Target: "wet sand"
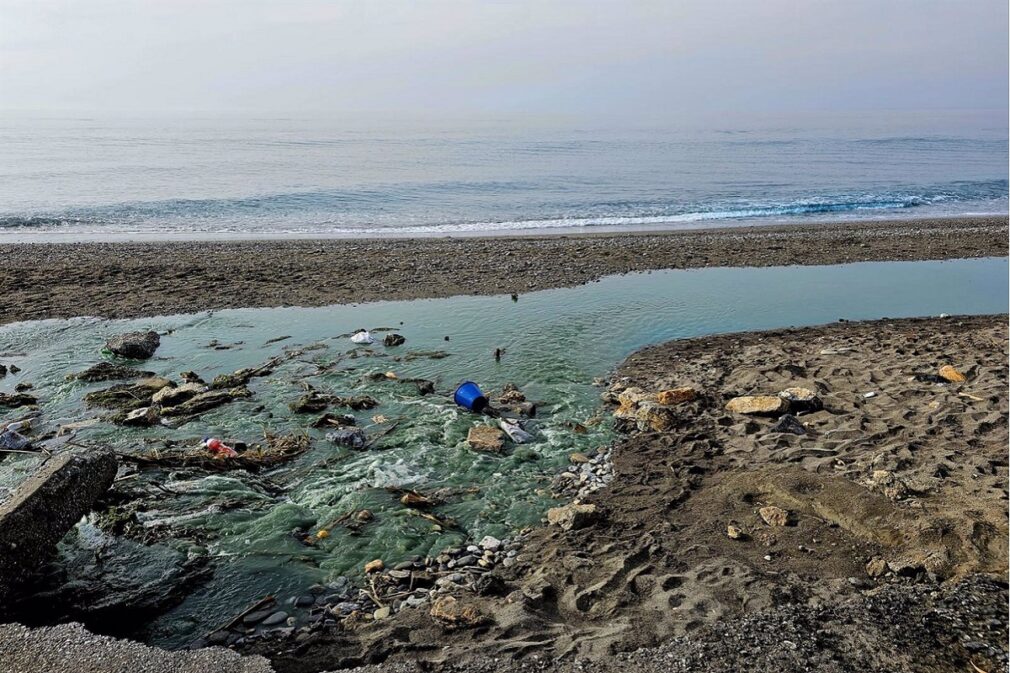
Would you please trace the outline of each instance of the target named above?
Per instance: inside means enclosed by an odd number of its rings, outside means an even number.
[[[767,266],[833,264],[857,261],[930,260],[1008,255],[1007,216],[881,222],[754,227],[640,234],[474,238],[252,241],[228,242],[0,244],[0,322],[92,315],[119,318],[241,307],[304,306],[459,295],[517,293],[582,284],[607,275],[637,271],[718,266]]]
[[[649,347],[630,356],[612,379],[612,395],[636,386],[647,392],[689,385],[697,398],[674,406],[662,431],[632,426],[613,449],[614,483],[582,500],[599,511],[594,521],[568,531],[549,524],[531,531],[515,564],[491,571],[505,583],[497,598],[460,594],[459,600],[485,619],[476,629],[445,629],[424,609],[406,609],[379,623],[317,635],[297,643],[271,642],[254,647],[283,671],[312,671],[384,659],[397,671],[429,670],[468,671],[516,670],[518,658],[531,670],[782,670],[1007,670],[1007,315],[879,321],[698,338]],[[725,403],[738,395],[770,394],[796,385],[816,391],[823,407],[796,415],[806,435],[774,431],[775,418],[729,412]],[[942,365],[952,365],[968,379],[960,384],[936,380]],[[783,522],[766,522],[761,509],[772,505],[785,512]],[[561,662],[543,669],[533,659]]]

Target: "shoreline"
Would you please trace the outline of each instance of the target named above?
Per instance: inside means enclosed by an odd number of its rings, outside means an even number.
[[[1008,216],[986,216],[820,224],[774,225],[646,232],[495,236],[485,237],[248,240],[165,242],[1,243],[0,291],[6,299],[0,310],[0,324],[24,320],[74,317],[86,313],[106,318],[128,318],[229,308],[301,306],[443,297],[468,294],[509,294],[580,285],[608,275],[664,269],[838,264],[865,261],[908,261],[1007,256]]]

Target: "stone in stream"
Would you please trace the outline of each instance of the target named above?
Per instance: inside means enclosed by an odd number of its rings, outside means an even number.
[[[17,407],[33,405],[38,402],[37,398],[31,395],[24,393],[18,393],[12,394],[0,393],[0,407],[17,408]]]
[[[260,623],[264,626],[273,626],[285,623],[288,618],[288,613],[282,610],[279,610],[272,613]]]
[[[734,398],[726,404],[725,408],[728,412],[750,415],[770,415],[777,416],[787,412],[790,407],[790,402],[785,398],[778,396],[765,396],[742,396]]]
[[[252,393],[245,386],[226,390],[211,390],[198,394],[182,403],[162,410],[162,414],[166,416],[189,416],[202,413],[237,399],[250,397]]]
[[[112,337],[106,344],[106,348],[115,355],[126,358],[135,359],[149,359],[160,345],[160,337],[156,331],[136,331]]]
[[[467,443],[473,450],[497,453],[501,452],[504,447],[504,433],[499,429],[491,426],[483,425],[478,425],[470,428],[467,437]]]
[[[156,404],[166,407],[174,406],[188,400],[197,395],[206,391],[206,387],[198,383],[185,383],[179,386],[166,386],[152,396],[151,401]]]
[[[490,551],[496,551],[500,548],[502,544],[501,540],[489,535],[481,539],[478,544],[482,549]]]
[[[355,427],[343,427],[330,432],[325,435],[326,440],[332,443],[348,447],[354,449],[363,449],[366,444],[366,437],[364,432],[361,428]]]
[[[95,451],[70,451],[54,456],[17,487],[0,506],[0,601],[13,589],[14,585],[36,570],[52,551],[56,544],[91,508],[93,504],[111,485],[117,470],[116,459],[112,453]]]
[[[98,382],[103,381],[142,378],[149,378],[155,376],[154,372],[141,370],[125,365],[102,361],[83,371],[71,374],[65,377],[69,380],[79,380],[87,382]]]
[[[384,568],[384,562],[380,559],[376,559],[365,564],[364,568],[364,572],[368,574],[382,571]]]
[[[385,336],[383,340],[384,346],[389,347],[394,347],[402,345],[407,340],[402,335],[395,333],[390,333]]]
[[[329,398],[322,395],[315,391],[311,391],[303,395],[289,405],[290,410],[295,413],[317,413],[326,409],[330,402]]]
[[[247,625],[254,625],[261,622],[271,615],[275,611],[271,608],[255,611],[248,614],[243,617],[242,622]]]
[[[157,407],[151,406],[149,407],[144,407],[127,412],[120,422],[123,426],[147,427],[159,424],[160,418]]]
[[[108,388],[88,393],[84,397],[85,404],[90,407],[100,407],[127,411],[144,407],[150,406],[154,394],[166,387],[170,387],[176,385],[167,378],[155,376],[141,379],[133,383],[116,384]]]

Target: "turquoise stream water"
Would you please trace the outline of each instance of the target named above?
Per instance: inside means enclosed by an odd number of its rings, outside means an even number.
[[[18,382],[31,381],[41,401],[42,430],[103,413],[83,408],[83,394],[107,385],[66,381],[65,376],[103,359],[101,348],[108,336],[137,328],[164,332],[160,349],[141,367],[178,380],[181,371],[194,370],[209,381],[214,375],[260,364],[290,348],[319,344],[249,384],[254,396],[219,408],[177,428],[126,429],[102,423],[79,431],[74,441],[131,453],[157,437],[196,441],[205,434],[253,442],[268,428],[274,432],[309,431],[314,441],[311,451],[265,477],[284,488],[282,496],[269,495],[242,472],[208,475],[166,471],[158,481],[172,492],[142,518],[152,529],[182,527],[201,530],[200,550],[213,558],[214,577],[150,628],[153,642],[182,646],[265,593],[291,596],[311,583],[354,572],[373,557],[392,562],[490,534],[500,535],[537,522],[550,504],[549,483],[572,451],[598,448],[613,439],[608,423],[589,424],[586,434],[573,433],[570,422],[585,423],[599,413],[598,390],[591,384],[638,347],[667,340],[716,333],[876,318],[1008,311],[1006,258],[938,262],[866,263],[833,266],[669,271],[610,277],[583,287],[536,292],[513,301],[507,296],[472,297],[305,308],[246,309],[121,321],[85,318],[12,324],[0,327],[0,363],[18,365],[23,371],[0,380],[0,389],[9,393]],[[465,444],[466,432],[481,419],[455,408],[446,395],[464,377],[492,391],[511,381],[539,404],[535,442],[500,456],[474,453]],[[320,431],[307,428],[316,415],[293,415],[286,405],[301,394],[304,381],[324,392],[373,395],[381,406],[354,416],[373,435],[389,424],[373,425],[372,416],[380,413],[398,425],[371,450],[358,452],[328,444]],[[457,521],[458,528],[441,530],[405,509],[385,487],[456,490],[436,512]],[[295,527],[311,530],[345,513],[366,507],[376,516],[359,534],[334,526],[329,538],[311,547],[290,534]],[[348,357],[354,346],[344,334],[363,328],[392,327],[408,341],[397,348],[371,347],[372,356]],[[0,459],[0,497],[37,464],[33,456],[11,455]],[[437,394],[420,397],[410,385],[368,379],[368,373],[387,372],[435,380]],[[409,352],[446,350],[445,359],[404,358]],[[3,410],[0,422],[17,418],[18,412]],[[492,358],[495,347],[506,351],[499,363]],[[193,541],[169,541],[185,551]],[[207,345],[214,341],[232,347],[222,351]],[[232,505],[223,511],[216,505],[225,499]]]

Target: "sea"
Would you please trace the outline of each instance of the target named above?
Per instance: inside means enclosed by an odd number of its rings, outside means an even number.
[[[142,116],[5,114],[0,117],[0,241],[73,240],[502,235],[519,233],[625,231],[908,218],[1006,213],[1008,208],[1008,139],[1006,110],[784,115],[769,117],[732,116],[695,124],[584,122],[562,119],[403,119],[392,115],[350,118],[324,115],[159,114]]]

